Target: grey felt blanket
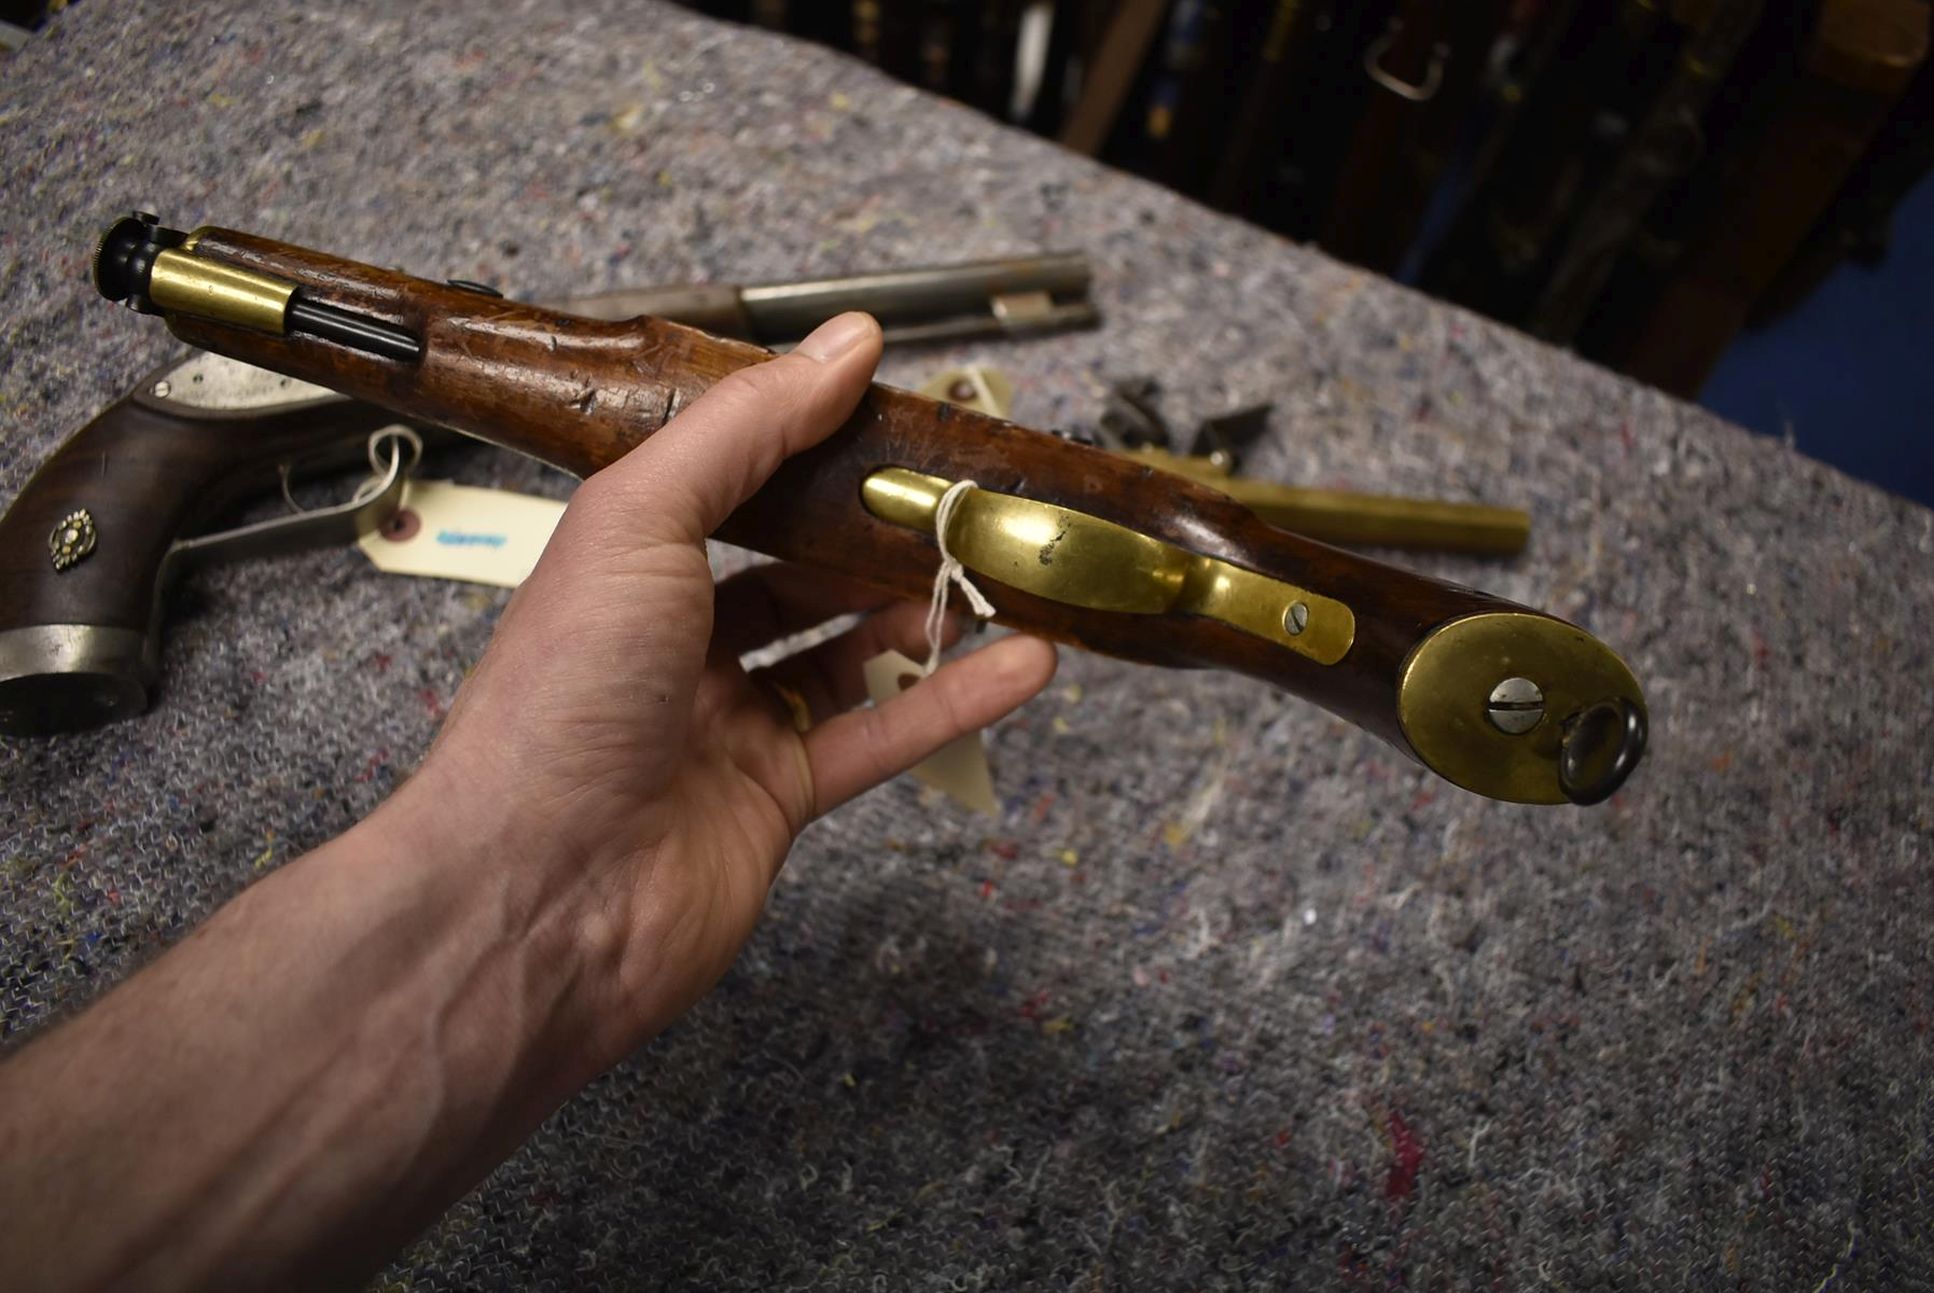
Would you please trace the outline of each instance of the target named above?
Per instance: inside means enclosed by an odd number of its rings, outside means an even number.
[[[397,1261],[384,1282],[421,1288],[1513,1288],[1908,1289],[1934,1284],[1934,981],[1929,960],[1934,522],[1928,513],[1652,392],[801,44],[701,20],[663,4],[90,3],[0,66],[0,494],[8,498],[60,439],[172,350],[166,334],[94,299],[84,269],[97,229],[137,203],[184,227],[208,221],[534,296],[697,278],[756,279],[1071,246],[1095,257],[1107,327],[1093,334],[893,355],[883,375],[903,385],[971,357],[1014,377],[1019,420],[1054,425],[1092,416],[1108,379],[1155,373],[1178,422],[1268,399],[1277,415],[1252,469],[1284,480],[1519,504],[1536,514],[1533,545],[1515,562],[1425,557],[1421,567],[1570,617],[1624,651],[1647,688],[1655,724],[1651,761],[1612,803],[1592,811],[1509,807],[1468,796],[1309,705],[1237,677],[1153,671],[1069,652],[1050,692],[989,734],[1002,814],[979,819],[898,782],[831,816],[802,839],[738,968],[687,1020],[564,1106],[531,1142]],[[159,706],[142,720],[74,739],[0,743],[0,1022],[12,1042],[106,988],[256,877],[347,827],[408,774],[491,632],[502,593],[377,575],[352,551],[330,551],[198,576],[176,610]],[[456,460],[460,476],[562,494],[568,481],[480,450]]]

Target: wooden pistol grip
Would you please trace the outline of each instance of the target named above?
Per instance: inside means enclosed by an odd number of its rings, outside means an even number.
[[[895,467],[1071,510],[1345,604],[1354,616],[1354,634],[1340,659],[1324,664],[1257,633],[1201,616],[1126,612],[1071,605],[992,580],[976,579],[1006,625],[1118,657],[1166,666],[1228,668],[1306,697],[1388,739],[1465,785],[1409,737],[1398,694],[1420,645],[1448,623],[1493,613],[1583,634],[1535,611],[1395,568],[1274,528],[1222,494],[1139,463],[908,392],[875,385],[846,424],[820,445],[792,458],[719,530],[719,537],[778,557],[834,569],[914,599],[927,598],[939,557],[932,534],[880,519],[862,502],[862,486],[876,471]],[[205,229],[195,234],[194,253],[295,282],[305,298],[399,325],[423,340],[423,356],[416,364],[386,360],[303,334],[273,335],[173,314],[168,323],[184,340],[510,447],[585,477],[614,461],[726,375],[770,358],[768,352],[656,319],[604,322],[580,319],[225,230]],[[1482,719],[1492,681],[1452,717]],[[1628,671],[1606,650],[1615,670],[1608,687],[1636,692]]]
[[[26,734],[88,726],[145,709],[154,678],[169,548],[244,498],[274,486],[280,464],[339,446],[359,459],[369,432],[396,420],[389,411],[340,399],[324,399],[278,409],[223,412],[190,408],[152,396],[152,387],[173,365],[159,370],[69,438],[32,476],[0,521],[0,732]],[[78,536],[57,565],[55,549],[68,532]]]

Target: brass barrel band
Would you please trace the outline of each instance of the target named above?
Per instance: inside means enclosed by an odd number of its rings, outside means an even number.
[[[146,293],[156,308],[277,335],[285,334],[287,310],[297,288],[296,284],[178,250],[164,250],[155,255]]]

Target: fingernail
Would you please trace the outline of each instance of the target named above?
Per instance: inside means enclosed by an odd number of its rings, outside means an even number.
[[[858,312],[848,312],[825,322],[797,345],[795,352],[822,363],[832,362],[868,339],[877,327],[869,315]]]

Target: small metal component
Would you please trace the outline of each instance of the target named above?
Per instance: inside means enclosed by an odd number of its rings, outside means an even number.
[[[1513,735],[1520,735],[1534,729],[1544,716],[1544,698],[1541,689],[1531,680],[1521,677],[1503,679],[1492,691],[1486,707],[1491,723],[1502,732]]]
[[[1289,606],[1285,614],[1284,628],[1293,636],[1300,635],[1307,627],[1309,616],[1309,609],[1306,603],[1297,600]]]
[[[946,370],[920,387],[919,393],[933,399],[955,404],[1004,419],[1009,415],[1013,394],[1012,384],[997,368],[976,365]]]
[[[504,294],[496,287],[473,280],[451,278],[445,281],[451,286],[485,296],[502,298]]]
[[[1153,377],[1135,377],[1116,382],[1110,387],[1099,422],[1100,438],[1105,447],[1167,455],[1177,437],[1159,408],[1160,385]],[[1273,405],[1264,403],[1203,420],[1190,441],[1189,456],[1203,460],[1220,475],[1229,475],[1238,468],[1243,453],[1264,434]]]
[[[1439,42],[1433,46],[1430,61],[1422,81],[1417,83],[1407,82],[1389,72],[1381,63],[1402,24],[1401,19],[1393,18],[1387,30],[1367,48],[1364,60],[1365,72],[1375,84],[1405,100],[1418,103],[1427,102],[1435,97],[1441,87],[1446,63],[1450,55],[1449,45]]]
[[[1239,467],[1244,454],[1260,440],[1266,431],[1274,405],[1263,403],[1205,419],[1198,429],[1189,449],[1190,456],[1208,458],[1211,464],[1226,474],[1234,473]]]
[[[331,306],[297,298],[288,306],[287,317],[290,328],[355,349],[406,362],[414,362],[422,357],[422,344],[413,334],[392,324]]]
[[[164,379],[149,389],[153,398],[194,409],[235,411],[287,406],[323,400],[343,401],[344,397],[322,386],[311,384],[211,352],[199,352],[169,371]]]
[[[1012,292],[994,295],[989,303],[993,316],[1006,328],[1023,330],[1039,326],[1044,321],[1053,317],[1056,307],[1051,294],[1045,290]]]
[[[1172,442],[1170,430],[1155,402],[1160,387],[1151,377],[1119,381],[1110,389],[1106,403],[1097,423],[1099,438],[1104,446],[1113,450],[1153,448],[1166,449]]]
[[[96,524],[90,512],[84,508],[72,512],[55,525],[49,537],[49,546],[52,563],[56,571],[65,571],[88,557],[95,549],[98,536]]]
[[[1584,807],[1604,801],[1622,785],[1641,758],[1647,743],[1648,727],[1644,711],[1626,699],[1614,698],[1591,707],[1565,721],[1559,764],[1560,785],[1569,800]]]
[[[990,580],[1062,604],[1129,614],[1177,614],[1214,620],[1289,649],[1320,664],[1334,664],[1347,654],[1355,640],[1355,614],[1346,604],[1219,559],[1201,555],[1087,513],[978,488],[962,497],[949,529],[949,552],[971,571]],[[932,534],[939,500],[951,485],[946,480],[901,468],[881,468],[864,480],[861,497],[868,510],[881,520]],[[1305,605],[1304,628],[1293,634],[1287,626],[1292,604]]]

